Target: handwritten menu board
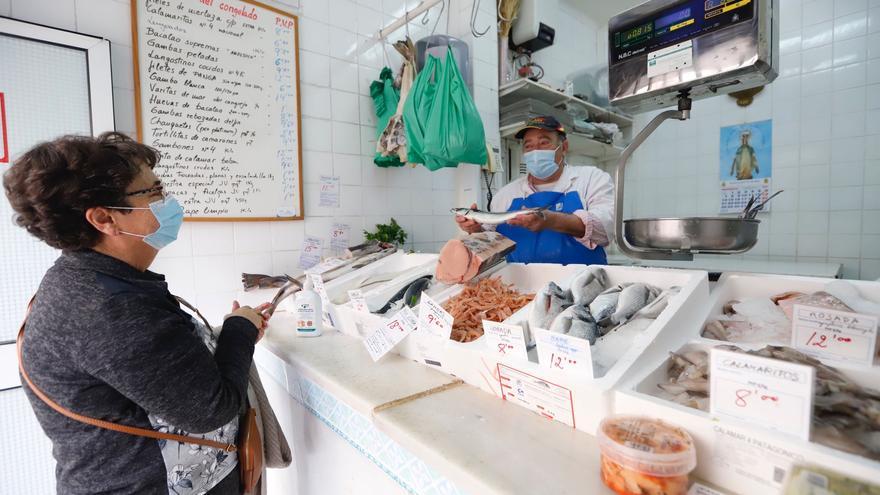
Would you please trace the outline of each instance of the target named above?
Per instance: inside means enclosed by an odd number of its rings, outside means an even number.
[[[139,0],[131,2],[135,67],[136,115],[139,139],[162,152],[162,159],[156,171],[168,190],[179,199],[189,220],[295,220],[303,217],[298,51],[298,17],[251,0]]]

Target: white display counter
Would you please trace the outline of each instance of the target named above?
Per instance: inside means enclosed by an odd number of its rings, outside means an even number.
[[[277,312],[254,356],[273,404],[294,451],[295,463],[285,470],[269,470],[268,481],[270,493],[332,494],[337,493],[501,494],[538,493],[613,495],[600,480],[598,447],[593,436],[554,421],[543,419],[530,411],[498,399],[456,379],[396,355],[388,355],[379,363],[373,363],[360,340],[331,330],[319,338],[297,338],[291,329],[293,319],[284,312]],[[358,461],[350,467],[347,460],[353,452],[371,462],[375,470]],[[353,471],[359,473],[355,490],[348,491]],[[399,400],[421,393],[428,394],[412,400]],[[325,431],[325,427],[337,435],[335,439]],[[308,415],[320,420],[321,427]]]

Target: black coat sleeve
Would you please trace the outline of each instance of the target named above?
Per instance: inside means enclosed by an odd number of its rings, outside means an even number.
[[[216,352],[212,354],[193,330],[188,320],[178,312],[168,308],[167,304],[148,295],[127,293],[113,296],[102,305],[101,323],[92,334],[95,338],[82,348],[80,353],[83,367],[150,413],[160,417],[175,426],[194,433],[207,432],[225,425],[241,411],[246,400],[248,377],[258,331],[252,323],[243,317],[227,318],[219,337]]]

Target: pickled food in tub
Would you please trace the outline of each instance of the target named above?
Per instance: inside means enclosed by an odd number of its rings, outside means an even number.
[[[611,416],[601,422],[597,436],[601,455],[601,474],[604,483],[618,495],[686,495],[688,487],[689,474],[696,466],[696,453],[692,438],[686,431],[668,423],[647,417],[633,416]]]

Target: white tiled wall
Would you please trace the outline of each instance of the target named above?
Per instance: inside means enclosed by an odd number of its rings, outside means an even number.
[[[880,74],[880,0],[781,0],[780,29],[780,77],[757,96],[751,106],[740,109],[732,98],[725,96],[695,102],[690,122],[667,122],[636,152],[627,171],[627,216],[683,216],[716,214],[719,206],[719,126],[773,118],[773,188],[786,191],[772,202],[772,212],[762,216],[758,245],[744,256],[768,259],[834,262],[843,264],[845,278],[875,279],[880,277]],[[654,114],[638,115],[633,129],[641,129]]]
[[[478,190],[476,166],[431,173],[423,167],[381,170],[372,163],[376,129],[369,86],[388,59],[397,70],[400,58],[390,44],[385,48],[368,40],[374,33],[419,4],[419,0],[292,0],[273,3],[300,14],[300,54],[305,222],[187,222],[176,242],[162,251],[152,268],[166,275],[172,291],[196,303],[209,317],[215,320],[227,312],[240,283],[240,272],[291,273],[297,270],[300,246],[305,235],[326,238],[334,221],[351,225],[351,243],[361,242],[363,228],[372,230],[376,223],[386,223],[393,215],[409,233],[409,248],[434,252],[457,231],[448,210],[459,202],[458,190]],[[135,128],[129,2],[125,0],[0,0],[0,15],[108,38],[111,42],[116,129],[134,135]],[[498,143],[496,39],[494,33],[494,2],[482,2],[478,26],[493,25],[493,31],[475,42],[468,26],[472,1],[448,0],[436,32],[446,33],[448,19],[449,33],[470,43],[480,110],[490,142]],[[341,177],[340,208],[318,208],[318,185],[321,174]],[[415,19],[408,29],[414,41],[429,33],[440,10],[439,5],[429,11],[427,26]],[[391,43],[407,33],[403,28],[389,38]]]

